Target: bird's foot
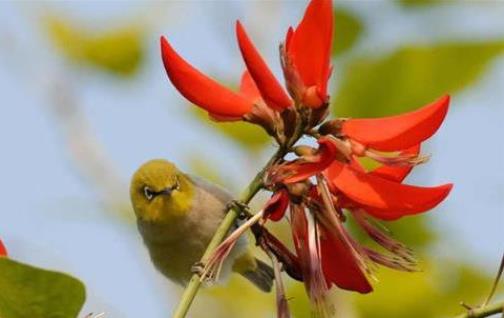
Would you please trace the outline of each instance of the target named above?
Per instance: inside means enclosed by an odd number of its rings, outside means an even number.
[[[240,212],[239,217],[241,219],[246,219],[249,214],[250,214],[250,210],[249,206],[245,203],[239,200],[232,200],[226,204],[226,210],[228,211],[232,209],[233,209]]]
[[[205,270],[205,265],[203,262],[199,261],[192,265],[191,270],[192,273],[198,275],[203,282],[210,285],[214,282],[214,276],[212,273]]]
[[[203,262],[199,261],[194,264],[193,264],[191,268],[191,272],[192,274],[196,274],[201,277],[204,273],[205,266]]]

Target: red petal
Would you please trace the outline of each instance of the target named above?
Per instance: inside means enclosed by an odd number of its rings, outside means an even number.
[[[393,219],[408,215],[420,213],[424,212],[433,208],[445,199],[452,188],[452,184],[447,184],[435,187],[421,187],[406,185],[357,171],[342,163],[335,161],[326,171],[326,176],[333,186],[338,189],[354,202],[362,207],[369,213],[377,218],[386,219]]]
[[[251,75],[259,90],[266,104],[276,110],[281,111],[291,106],[292,102],[263,59],[246,33],[243,27],[238,20],[236,23],[236,32],[239,45],[243,58]]]
[[[0,241],[0,257],[5,256],[7,256],[7,251],[1,240]]]
[[[414,166],[413,165],[405,166],[388,166],[384,165],[369,172],[369,174],[375,176],[401,183],[406,177],[410,173]],[[417,156],[420,152],[420,144],[412,147],[401,152],[400,155],[415,155]]]
[[[161,36],[161,44],[162,56],[165,68],[169,78],[173,84],[186,99],[209,112],[217,117],[225,117],[238,119],[252,110],[252,102],[237,94],[203,74],[188,63],[181,57],[177,53],[171,46],[165,38]]]
[[[262,100],[260,93],[255,83],[250,74],[247,70],[245,70],[242,75],[240,85],[240,94],[248,100],[254,103],[256,103],[261,100]]]
[[[268,218],[273,221],[279,221],[284,215],[286,211],[289,204],[289,196],[287,190],[281,189],[273,194],[273,195],[267,203],[264,209],[264,215]]]
[[[364,119],[352,119],[345,121],[342,125],[342,132],[350,138],[357,141],[367,147],[382,151],[393,151],[405,149],[416,145],[427,139],[435,133],[443,121],[448,110],[450,98],[447,94],[436,101],[421,108],[415,111],[400,115],[382,118]]]
[[[334,237],[325,231],[324,230],[320,241],[321,247],[322,265],[326,279],[330,282],[335,284],[339,287],[343,289],[355,291],[362,293],[368,293],[372,291],[372,287],[369,282],[366,276],[359,267],[351,252],[347,249],[340,239]]]
[[[289,52],[293,59],[296,67],[306,87],[316,86],[324,100],[327,93],[327,83],[330,66],[330,55],[332,47],[333,29],[333,13],[331,0],[312,0],[308,6],[302,20],[289,40],[288,46]]]
[[[335,158],[337,151],[338,151],[336,145],[332,142],[330,138],[324,137],[318,138],[319,147],[317,156],[318,156],[317,160],[310,162],[297,161],[282,167],[292,174],[283,180],[284,183],[293,183],[301,181],[306,179],[326,169],[331,163]]]

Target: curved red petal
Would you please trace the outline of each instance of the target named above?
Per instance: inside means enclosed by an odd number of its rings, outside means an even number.
[[[333,31],[333,12],[331,0],[312,0],[309,4],[302,20],[295,30],[288,43],[288,50],[301,77],[306,87],[316,86],[320,94],[325,97],[327,94],[327,83],[330,66],[330,55],[332,47]]]
[[[0,239],[0,257],[4,256],[8,256],[6,255],[8,254],[6,249],[5,246],[4,246],[2,241]]]
[[[281,189],[273,194],[273,195],[266,204],[264,208],[264,215],[268,218],[273,221],[279,221],[284,215],[289,205],[289,196],[287,190]]]
[[[413,165],[401,166],[391,166],[383,165],[369,172],[369,174],[375,176],[401,183],[407,176],[410,173],[414,166]],[[413,155],[418,156],[420,152],[420,144],[412,147],[401,152],[400,155]]]
[[[262,98],[258,89],[253,79],[250,74],[247,70],[245,70],[242,75],[240,83],[240,89],[239,91],[242,96],[253,103],[255,103],[261,100],[262,100]]]
[[[373,289],[365,274],[359,267],[357,262],[350,251],[345,246],[342,241],[336,238],[325,231],[323,231],[320,241],[322,260],[322,265],[325,277],[328,283],[333,283],[343,289],[355,291],[362,293],[370,293]]]
[[[186,99],[209,112],[219,117],[233,118],[237,119],[251,111],[253,104],[249,101],[203,74],[188,63],[175,51],[164,37],[161,37],[161,43],[162,57],[165,69],[170,80],[177,89]]]
[[[357,141],[367,147],[382,151],[393,151],[405,149],[416,145],[429,138],[437,131],[444,119],[448,110],[450,97],[447,94],[436,101],[421,108],[415,111],[395,116],[381,118],[365,119],[352,119],[345,121],[342,125],[342,133],[348,137]]]
[[[276,110],[281,111],[291,106],[292,102],[265,62],[248,36],[241,23],[237,20],[236,25],[236,32],[237,38],[242,55],[248,70],[259,90],[263,99],[267,105]]]
[[[329,182],[351,200],[364,208],[367,212],[380,219],[392,219],[407,215],[415,214],[424,212],[433,208],[445,199],[451,190],[453,185],[447,184],[435,187],[422,187],[406,185],[357,171],[342,163],[336,161],[325,171]]]
[[[293,183],[301,181],[306,179],[324,170],[334,161],[337,151],[338,151],[336,145],[332,142],[330,138],[322,137],[318,139],[319,147],[317,156],[317,160],[309,162],[296,162],[296,161],[291,164],[285,166],[284,165],[285,169],[290,169],[293,173],[282,181],[285,183]]]

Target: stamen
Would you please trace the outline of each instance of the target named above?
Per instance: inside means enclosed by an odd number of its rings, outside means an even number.
[[[305,213],[308,227],[308,248],[310,260],[309,261],[310,268],[309,266],[310,273],[308,281],[310,298],[311,298],[315,306],[315,310],[319,317],[330,317],[331,310],[327,300],[328,287],[323,273],[321,260],[320,241],[318,225],[317,225],[312,213],[305,209]]]
[[[248,229],[262,218],[264,214],[264,210],[262,210],[256,214],[249,219],[229,235],[215,250],[208,259],[201,274],[200,279],[202,281],[206,281],[213,282],[217,281],[221,271],[224,262],[226,258],[230,253],[241,235]]]
[[[273,264],[274,273],[275,281],[276,299],[277,311],[277,318],[291,318],[290,313],[287,301],[281,273],[281,265],[278,261],[274,255],[269,254]]]
[[[377,243],[389,251],[393,253],[408,262],[412,263],[416,262],[412,250],[402,243],[394,239],[386,233],[377,227],[370,223],[366,215],[365,211],[360,209],[356,209],[351,211],[354,218],[365,232]]]
[[[364,246],[363,251],[368,255],[369,259],[378,264],[394,269],[409,272],[413,272],[418,271],[416,262],[409,261],[403,258],[393,256],[385,255]]]
[[[430,156],[428,155],[423,156],[414,154],[401,154],[397,156],[391,157],[387,157],[380,153],[370,149],[364,150],[364,155],[372,159],[385,165],[392,166],[413,166],[425,163],[430,159]]]

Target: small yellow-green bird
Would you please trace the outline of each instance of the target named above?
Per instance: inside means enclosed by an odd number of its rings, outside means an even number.
[[[221,188],[209,182],[182,172],[171,162],[161,159],[157,159],[146,162],[133,175],[130,187],[130,196],[137,219],[138,228],[148,249],[152,260],[156,268],[165,276],[174,282],[183,285],[187,284],[192,275],[192,268],[200,259],[226,212],[226,207],[232,200],[232,196]],[[256,258],[249,252],[247,239],[242,236],[237,243],[223,265],[221,276],[225,276],[232,271],[242,275],[262,290],[268,293],[271,289],[274,275],[271,267]]]

